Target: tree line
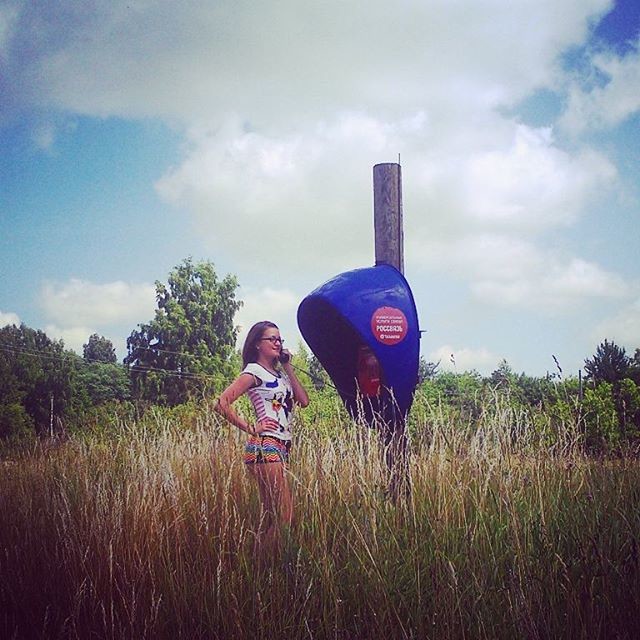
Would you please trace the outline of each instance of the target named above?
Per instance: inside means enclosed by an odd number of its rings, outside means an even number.
[[[195,262],[188,257],[171,271],[166,284],[159,281],[155,283],[157,307],[153,319],[133,330],[127,340],[127,353],[122,364],[118,363],[114,347],[110,340],[97,334],[89,336],[81,357],[64,347],[63,341],[51,339],[42,331],[22,325],[10,325],[0,328],[0,439],[18,439],[35,434],[51,434],[81,422],[84,414],[98,406],[132,403],[141,411],[152,405],[174,406],[213,393],[233,375],[239,365],[235,346],[238,330],[232,320],[243,303],[236,298],[237,279],[230,274],[220,280],[211,261]]]
[[[523,373],[517,374],[504,359],[490,375],[483,377],[476,370],[462,373],[438,372],[438,364],[422,362],[419,397],[424,402],[437,405],[455,421],[473,428],[482,422],[482,417],[488,406],[494,406],[498,403],[507,404],[515,416],[519,412],[528,414],[529,422],[535,424],[550,446],[562,440],[568,430],[572,430],[587,451],[632,449],[637,450],[640,445],[640,349],[636,349],[633,356],[627,355],[625,349],[605,339],[597,348],[595,354],[584,361],[584,375],[565,377],[556,359],[557,370],[542,377],[532,377]]]
[[[49,338],[43,331],[15,324],[0,328],[0,440],[15,440],[82,427],[87,415],[99,408],[134,407],[139,412],[153,406],[175,407],[187,402],[204,400],[220,390],[240,370],[240,357],[236,347],[238,329],[233,320],[242,303],[236,296],[238,281],[232,274],[219,279],[212,262],[186,259],[169,272],[167,283],[155,282],[157,307],[153,318],[132,331],[127,340],[127,354],[120,365],[111,341],[97,334],[90,335],[81,356],[65,348],[62,341]],[[419,392],[421,400],[442,405],[463,423],[479,418],[488,397],[499,395],[514,406],[542,410],[559,425],[580,420],[588,447],[602,448],[640,441],[640,348],[631,357],[616,343],[605,340],[584,364],[585,379],[564,378],[558,362],[557,371],[540,379],[515,373],[505,360],[487,377],[473,371],[461,373],[439,372],[439,365],[421,359]],[[317,359],[301,347],[296,358],[297,365],[309,373],[309,383],[318,394],[334,394],[326,374]]]

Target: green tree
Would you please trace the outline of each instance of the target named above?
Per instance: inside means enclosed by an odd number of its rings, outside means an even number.
[[[40,432],[47,432],[52,416],[63,417],[70,408],[74,370],[73,362],[74,354],[65,351],[63,341],[52,341],[44,332],[32,329],[23,324],[19,327],[13,325],[0,328],[0,391],[0,404],[3,408],[3,433],[12,432],[11,424],[15,424],[19,431],[23,432],[28,420]],[[25,411],[19,411],[18,406]]]
[[[621,437],[619,426],[619,419],[613,391],[613,385],[608,382],[602,382],[593,389],[589,388],[585,390],[582,406],[585,423],[586,444],[591,448],[601,448],[605,446],[616,446],[620,443]]]
[[[629,371],[632,362],[626,354],[625,349],[605,339],[597,348],[596,352],[592,358],[585,359],[585,370],[587,374],[587,378],[592,380],[597,384],[602,382],[606,382],[614,384],[626,377]]]
[[[129,366],[132,383],[132,392],[135,399],[172,406],[186,401],[192,396],[206,393],[211,387],[232,375],[230,363],[239,329],[233,324],[234,317],[242,302],[236,299],[237,279],[230,274],[220,281],[210,261],[194,262],[189,257],[170,272],[167,286],[157,280],[156,285],[157,308],[154,319],[133,331],[127,340],[128,354],[123,361]]]
[[[432,402],[441,400],[458,411],[462,420],[470,420],[478,418],[482,411],[484,392],[484,382],[478,371],[472,370],[460,374],[446,371],[439,373],[431,380],[425,381],[420,388]]]
[[[419,358],[418,379],[418,384],[422,384],[425,380],[432,380],[436,376],[440,362],[434,363],[426,360],[421,354]]]
[[[636,347],[634,355],[630,362],[630,367],[628,373],[629,378],[633,380],[636,385],[640,386],[640,349]]]
[[[127,368],[117,363],[92,362],[87,363],[81,362],[74,380],[74,398],[76,409],[80,411],[91,406],[96,406],[112,401],[121,402],[130,399],[130,383]]]
[[[34,435],[33,426],[33,422],[22,405],[18,403],[12,403],[10,404],[0,404],[0,439],[7,441],[23,440],[23,439]]]
[[[85,361],[90,362],[117,363],[117,358],[115,350],[111,341],[103,336],[93,333],[88,339],[87,343],[83,345],[83,357]]]
[[[493,371],[490,377],[490,383],[495,389],[508,390],[515,384],[516,378],[512,368],[509,364],[506,359],[502,359],[499,364],[497,369]]]
[[[312,354],[307,361],[307,365],[311,382],[314,388],[319,391],[323,390],[326,386],[331,384],[330,379],[328,374],[316,356]]]
[[[640,430],[640,389],[630,378],[626,378],[620,382],[618,391],[616,395],[616,404],[620,421],[620,427],[623,436],[628,439],[634,439],[638,437]]]
[[[550,377],[537,378],[528,376],[522,372],[514,381],[518,391],[518,397],[526,404],[533,407],[540,407],[545,402],[555,401],[558,392],[558,388],[565,385],[562,383],[554,383]]]

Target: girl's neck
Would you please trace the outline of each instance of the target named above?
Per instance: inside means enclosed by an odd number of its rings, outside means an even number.
[[[276,359],[258,357],[257,364],[261,365],[264,368],[272,373],[277,373]]]

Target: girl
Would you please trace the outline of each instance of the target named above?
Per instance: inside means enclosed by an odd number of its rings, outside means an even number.
[[[280,529],[282,525],[289,527],[293,524],[293,504],[291,492],[285,472],[292,436],[290,427],[294,403],[306,408],[309,402],[308,395],[296,376],[290,362],[290,353],[284,348],[278,327],[273,322],[263,321],[255,324],[249,331],[242,350],[243,370],[237,379],[226,388],[218,399],[216,410],[230,422],[250,436],[245,446],[244,461],[249,472],[257,480],[263,513],[256,541],[256,551],[264,550],[270,556],[280,545]],[[231,405],[244,393],[248,393],[256,414],[256,422],[249,423],[238,415]]]

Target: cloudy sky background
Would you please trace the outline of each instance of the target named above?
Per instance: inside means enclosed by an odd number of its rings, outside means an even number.
[[[570,376],[606,337],[632,351],[640,345],[640,268],[638,262],[640,210],[640,9],[636,0],[425,0],[325,2],[223,0],[213,3],[161,0],[28,2],[3,0],[0,11],[0,324],[22,322],[45,331],[79,352],[91,332],[110,337],[122,358],[127,334],[154,315],[154,285],[185,257],[212,259],[220,275],[237,274],[245,304],[236,321],[245,328],[265,317],[276,321],[290,344],[297,341],[296,308],[306,293],[339,272],[373,263],[372,166],[402,157],[406,275],[414,291],[423,334],[422,354],[445,369],[492,371],[504,357],[516,371],[538,376],[555,370],[552,353]]]

